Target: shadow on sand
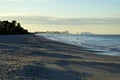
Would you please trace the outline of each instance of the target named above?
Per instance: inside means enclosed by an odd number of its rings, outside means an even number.
[[[69,61],[59,60],[61,61],[57,61],[56,63],[58,66],[62,66],[63,67],[67,66],[71,64],[76,64],[80,66],[87,67],[87,66],[92,68],[106,71],[112,73],[120,73],[120,68],[119,70],[120,66],[119,64],[111,63],[107,63],[93,62],[79,62]]]
[[[48,53],[50,52],[47,53],[39,51],[35,51],[31,53],[28,55],[35,56],[43,56],[47,57],[60,58],[66,58],[64,59],[69,58],[77,58],[81,59],[81,57],[74,56],[70,55],[63,54],[53,53]]]
[[[12,71],[12,75],[11,73],[12,77],[13,75],[16,76],[20,76],[19,80],[24,79],[39,80],[82,80],[83,77],[84,79],[84,77],[89,75],[85,73],[80,73],[73,71],[67,70],[69,71],[64,71],[58,70],[47,68],[42,64],[42,65],[37,66],[33,66],[29,65],[25,66],[22,70]],[[10,76],[8,77],[11,78]]]

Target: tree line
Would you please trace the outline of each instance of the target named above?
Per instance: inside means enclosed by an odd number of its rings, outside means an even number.
[[[16,23],[18,22],[14,20],[12,22],[6,21],[0,21],[0,34],[28,34],[29,33],[28,30],[26,30],[22,27],[20,23]]]

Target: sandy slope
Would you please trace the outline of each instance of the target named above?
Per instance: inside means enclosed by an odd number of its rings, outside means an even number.
[[[32,35],[0,35],[0,79],[3,80],[120,80],[120,58],[118,57],[104,56],[100,55],[92,54],[92,52],[83,50],[82,48],[76,46],[65,44],[62,43],[49,40]]]

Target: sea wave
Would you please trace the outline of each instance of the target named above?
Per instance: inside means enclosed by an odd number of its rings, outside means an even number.
[[[89,35],[91,36],[87,35],[88,36],[84,35],[80,35],[66,34],[56,34],[45,33],[41,34],[37,34],[37,35],[42,36],[49,39],[62,42],[75,45],[79,46],[84,47],[87,49],[96,51],[100,51],[102,52],[98,54],[110,55],[119,56],[120,56],[120,35]]]

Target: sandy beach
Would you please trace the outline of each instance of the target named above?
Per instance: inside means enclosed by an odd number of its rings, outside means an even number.
[[[100,55],[96,54],[95,55],[93,51],[88,51],[81,47],[71,45],[46,39],[42,37],[35,36],[34,34],[30,34],[28,35],[0,35],[0,80],[120,80],[120,57],[110,56]]]

